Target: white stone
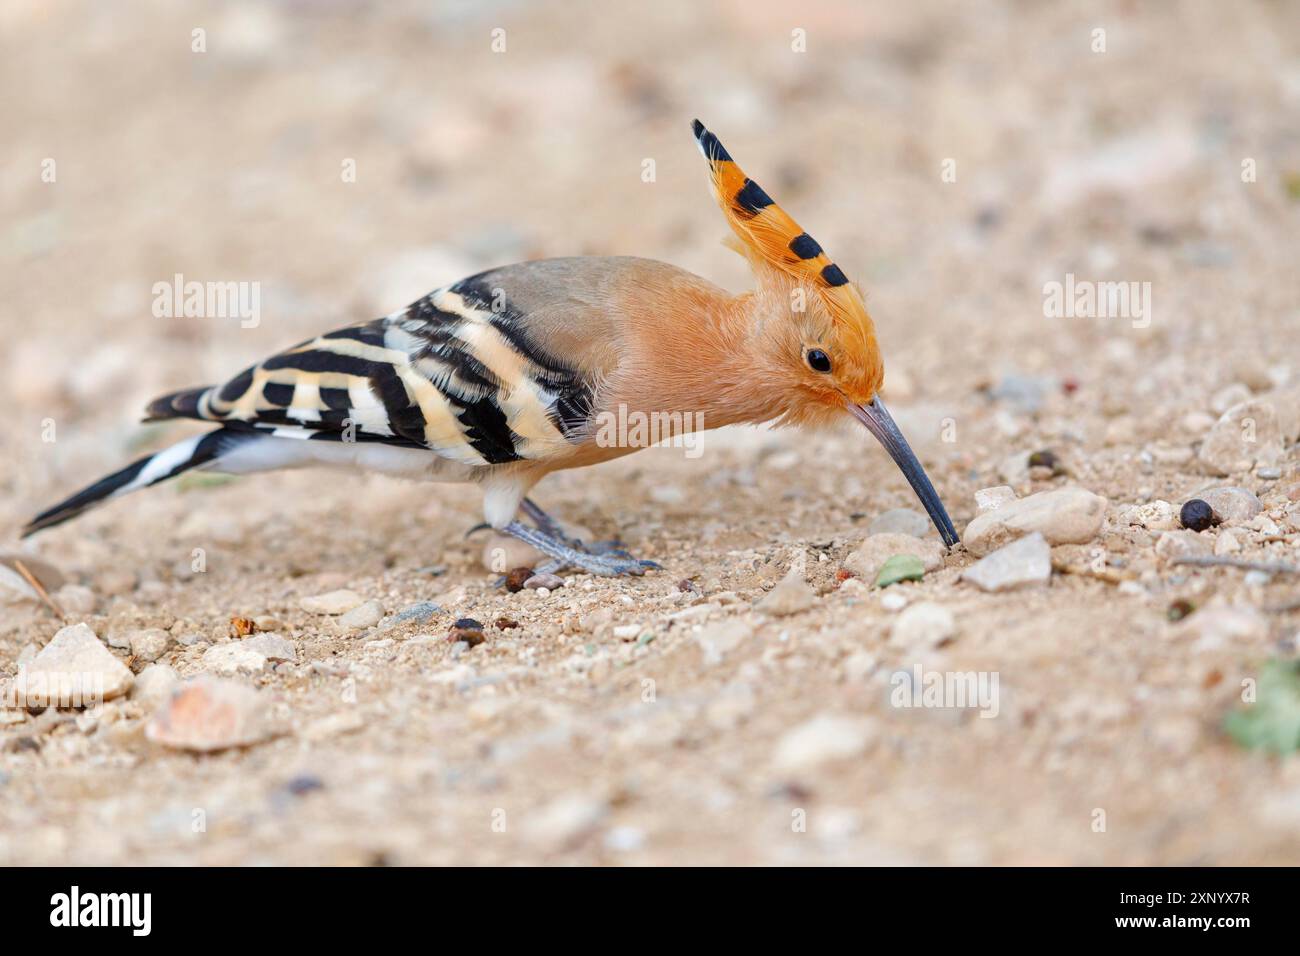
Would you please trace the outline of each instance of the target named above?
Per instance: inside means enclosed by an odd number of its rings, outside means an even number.
[[[260,654],[271,661],[280,661],[293,662],[297,661],[296,650],[292,642],[277,633],[259,633],[244,639],[241,643],[244,648]]]
[[[1207,472],[1218,475],[1248,472],[1258,464],[1271,465],[1278,461],[1282,451],[1281,432],[1275,407],[1270,401],[1251,400],[1235,405],[1225,411],[1206,435],[1198,454],[1199,459]]]
[[[1177,508],[1169,501],[1158,499],[1137,506],[1130,511],[1129,519],[1131,524],[1136,524],[1148,530],[1175,530],[1180,526]]]
[[[754,609],[773,616],[789,616],[809,609],[816,601],[816,595],[807,584],[801,571],[796,568],[791,568],[784,578],[769,592],[754,605]]]
[[[266,670],[269,662],[266,656],[251,648],[244,646],[244,641],[233,641],[215,645],[205,652],[202,659],[202,665],[205,669],[224,676],[231,676],[237,674],[259,674]]]
[[[150,628],[133,633],[130,637],[129,644],[131,653],[136,659],[151,663],[158,660],[172,644],[172,638],[169,633],[157,628]]]
[[[164,703],[179,683],[179,677],[175,669],[166,664],[152,664],[137,675],[130,695],[132,700],[136,700],[146,707],[156,707]]]
[[[1235,524],[1248,522],[1263,510],[1263,505],[1255,494],[1244,488],[1236,486],[1223,486],[1206,490],[1194,495],[1210,505],[1216,516],[1224,523]]]
[[[1164,562],[1171,563],[1179,558],[1207,556],[1211,554],[1212,546],[1209,537],[1188,529],[1165,531],[1158,541],[1155,549],[1157,557]]]
[[[983,513],[996,510],[1009,502],[1016,500],[1016,493],[1010,486],[1001,485],[977,490],[974,495],[978,512]]]
[[[910,650],[919,650],[936,648],[952,637],[956,630],[956,623],[951,611],[935,602],[919,601],[902,611],[894,622],[890,636],[891,643]]]
[[[205,752],[250,745],[268,737],[271,732],[264,699],[256,690],[234,681],[202,676],[176,687],[167,701],[156,713],[145,729],[146,738],[156,743],[178,749]]]
[[[1106,499],[1079,487],[1068,487],[1036,494],[1005,504],[994,511],[981,514],[970,522],[963,536],[963,543],[969,552],[978,556],[984,555],[1005,544],[1030,533],[1040,532],[1049,545],[1088,543],[1093,540],[1101,529],[1107,504]]]
[[[608,812],[608,803],[599,797],[583,794],[572,794],[559,797],[527,815],[524,820],[524,830],[527,837],[537,843],[554,846],[565,846],[576,842],[595,828]]]
[[[868,719],[829,714],[822,714],[787,731],[778,743],[773,758],[773,767],[780,772],[796,772],[810,770],[828,762],[858,757],[864,753],[873,736],[873,725]]]
[[[384,609],[378,600],[370,600],[362,603],[351,609],[339,617],[339,624],[344,627],[356,630],[368,628],[375,626],[383,619]]]
[[[304,597],[299,602],[302,609],[311,613],[333,615],[342,615],[363,603],[364,599],[354,591],[347,589],[341,589],[319,595]]]
[[[1004,591],[1046,583],[1051,578],[1051,549],[1042,533],[1035,531],[987,555],[974,565],[964,571],[961,577],[987,592]]]
[[[132,673],[98,638],[88,625],[81,623],[62,628],[14,680],[14,689],[23,689],[28,705],[54,704],[61,707],[89,706],[121,696],[129,690],[134,680]]]
[[[1218,534],[1215,541],[1213,551],[1215,555],[1220,556],[1230,555],[1240,551],[1242,546],[1234,532],[1228,529],[1223,529]]]

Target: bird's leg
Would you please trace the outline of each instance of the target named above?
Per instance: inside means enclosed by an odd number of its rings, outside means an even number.
[[[564,532],[561,525],[530,498],[524,498],[521,505],[521,509],[530,521],[543,533],[555,539],[574,545],[579,544],[568,537]]]
[[[560,523],[529,498],[524,498],[521,507],[524,513],[540,531],[567,544],[577,550],[596,555],[612,555],[627,558],[632,557],[623,548],[622,542],[615,539],[588,544],[567,534]],[[547,568],[549,572],[555,568]]]
[[[557,568],[570,565],[600,576],[638,575],[643,574],[647,568],[658,568],[657,563],[611,554],[595,554],[575,546],[562,537],[555,537],[541,530],[528,527],[516,520],[504,526],[501,530],[534,547],[556,561],[546,563]]]

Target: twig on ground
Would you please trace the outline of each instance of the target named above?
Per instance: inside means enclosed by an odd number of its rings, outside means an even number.
[[[42,600],[55,614],[61,620],[66,620],[66,616],[62,610],[54,601],[45,588],[20,559],[14,559],[13,564],[15,568],[24,579],[36,592]]]
[[[1220,566],[1232,567],[1247,570],[1256,570],[1268,573],[1283,574],[1300,574],[1300,566],[1282,562],[1261,562],[1223,556],[1183,556],[1171,560],[1172,565],[1187,565],[1203,567]]]

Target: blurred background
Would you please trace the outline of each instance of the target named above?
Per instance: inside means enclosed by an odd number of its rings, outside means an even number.
[[[1294,381],[1300,306],[1300,9],[1294,2],[888,2],[733,0],[658,3],[288,0],[201,3],[8,0],[0,8],[0,390],[0,534],[11,535],[40,507],[190,426],[136,424],[145,402],[166,390],[222,380],[263,355],[335,326],[388,313],[439,285],[493,265],[544,256],[632,254],[666,260],[740,291],[749,283],[743,262],[719,243],[726,232],[688,126],[697,116],[867,291],[886,357],[886,395],[930,465],[960,526],[1008,453],[1052,441],[1075,448],[1092,489],[1124,502],[1173,492],[1182,463],[1141,454],[1171,435],[1190,442],[1218,390],[1241,383],[1256,392]],[[1189,787],[1182,776],[1140,793],[1141,848],[1072,843],[1055,826],[1075,782],[1099,777],[1130,794],[1151,755],[1128,751],[1054,780],[1055,798],[1016,815],[1023,785],[995,783],[967,818],[943,801],[897,798],[895,828],[871,834],[855,859],[967,861],[1262,860],[1296,847],[1296,779],[1281,804],[1287,837],[1243,841],[1238,822],[1258,809],[1248,800],[1165,829],[1162,800]],[[326,543],[305,571],[409,564],[423,537],[400,510],[428,493],[391,491],[390,503],[356,503],[367,479],[292,476],[216,490],[217,515],[190,527],[194,498],[167,491],[118,503],[40,541],[38,550],[87,582],[127,556],[142,578],[170,582],[176,556],[148,548],[150,536],[238,525],[245,544],[344,510],[380,518],[368,551]],[[858,506],[908,504],[897,475],[854,442],[818,439],[827,475],[782,471],[776,491],[808,483],[852,492],[783,534],[831,535]],[[1152,324],[1137,330],[1124,320],[1045,320],[1042,287],[1067,275],[1153,283]],[[244,329],[237,318],[155,317],[153,286],[180,273],[187,281],[259,283],[261,322]],[[747,836],[754,815],[694,793],[683,805],[731,815],[702,837],[678,818],[664,861],[706,844],[739,862],[810,859]],[[757,548],[772,532],[755,518],[772,496],[715,490],[747,504],[709,517]],[[245,546],[219,586],[236,595],[266,587],[282,570]],[[571,502],[618,502],[628,484],[564,476],[558,486]],[[1103,589],[1071,617],[1078,633],[1101,634],[1126,618],[1105,616]],[[1008,739],[987,772],[967,768],[962,787],[996,767],[1051,759]],[[445,534],[449,541],[474,519],[476,495],[456,489]],[[36,631],[30,618],[12,618],[4,631],[8,658]],[[217,619],[225,609],[208,591],[176,614]],[[962,425],[956,446],[936,444],[945,417]],[[995,634],[1008,611],[989,607],[980,633]],[[914,827],[951,825],[951,841],[930,840]],[[1048,707],[1059,673],[1029,697]],[[1171,770],[1204,740],[1166,752]],[[712,458],[681,480],[692,483],[720,467]],[[1218,763],[1211,789],[1236,767]],[[692,779],[707,790],[708,759]],[[61,829],[38,846],[57,852]],[[938,781],[941,766],[912,764]]]

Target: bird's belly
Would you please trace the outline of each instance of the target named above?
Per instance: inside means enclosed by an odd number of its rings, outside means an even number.
[[[472,481],[477,468],[443,458],[428,450],[392,446],[374,442],[351,442],[308,440],[284,437],[266,436],[236,449],[213,464],[212,470],[232,474],[243,474],[290,468],[324,466],[379,473],[416,480],[447,482]]]

